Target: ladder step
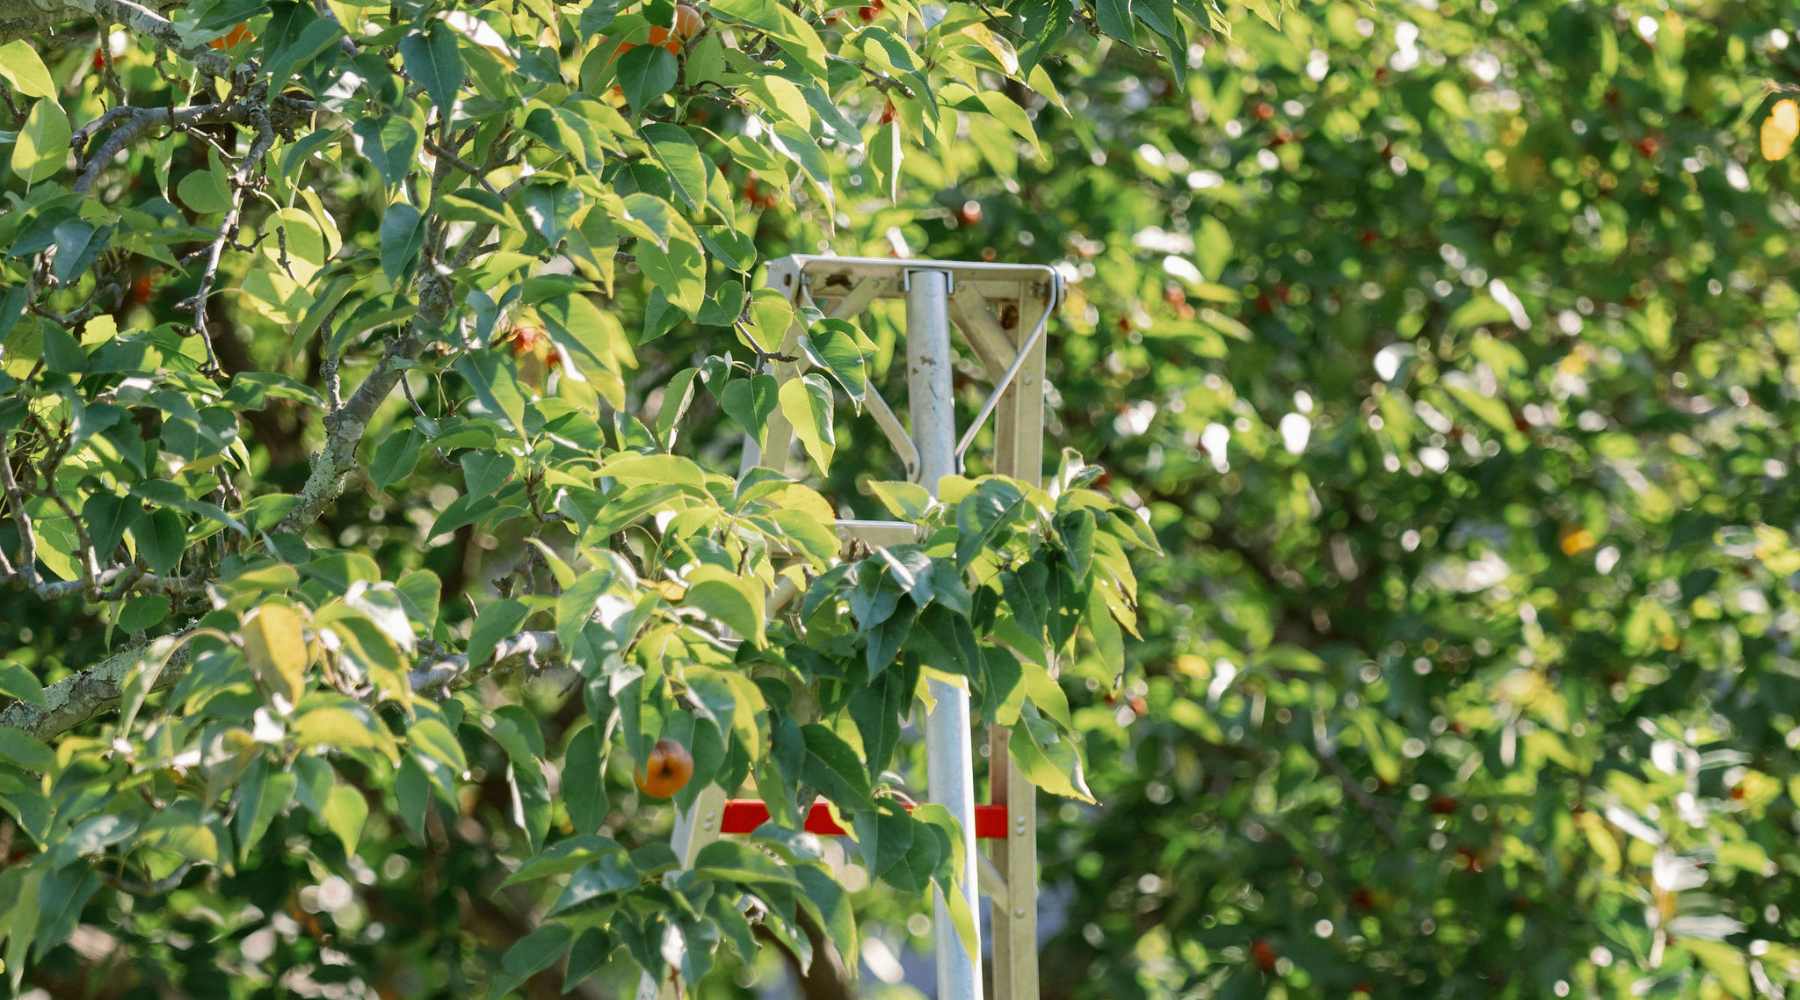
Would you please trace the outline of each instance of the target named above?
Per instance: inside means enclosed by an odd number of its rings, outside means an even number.
[[[771,818],[766,803],[757,799],[732,799],[725,803],[722,814],[720,832],[724,834],[748,834]],[[1006,805],[978,804],[975,808],[975,831],[978,839],[1005,839],[1008,815]],[[849,832],[836,822],[827,803],[819,800],[809,808],[804,830],[811,833],[823,835],[842,835]]]

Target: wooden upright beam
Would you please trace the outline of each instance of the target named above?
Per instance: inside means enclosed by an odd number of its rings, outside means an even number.
[[[1009,748],[1010,730],[993,725],[989,729],[990,802],[1007,809],[1007,838],[992,842],[992,859],[1009,889],[1006,904],[993,906],[993,993],[996,1000],[1035,1000],[1039,996],[1037,819],[1034,786],[1011,759]],[[995,471],[1038,487],[1042,482],[1046,338],[1040,337],[995,411]],[[1020,311],[1036,316],[1040,310],[1054,307],[1054,289],[1039,289],[1034,282],[1020,281]],[[1024,322],[1015,322],[1011,329],[1002,330],[1015,353],[1030,333]]]

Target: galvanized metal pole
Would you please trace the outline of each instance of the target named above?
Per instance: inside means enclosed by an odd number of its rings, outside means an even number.
[[[951,919],[943,893],[935,894],[935,937],[938,1000],[981,1000],[983,994],[980,961],[980,918],[975,826],[970,698],[967,689],[934,680],[929,683],[935,706],[927,716],[928,797],[947,808],[961,825],[964,863],[957,886],[975,923],[975,956],[968,955]],[[956,472],[949,310],[950,276],[947,272],[921,269],[906,272],[908,389],[912,434],[919,454],[921,484],[936,495],[940,478]]]

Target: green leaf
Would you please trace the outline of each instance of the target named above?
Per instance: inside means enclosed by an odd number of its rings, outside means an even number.
[[[161,594],[150,594],[133,597],[121,608],[117,622],[118,627],[129,633],[143,632],[165,620],[172,609],[171,599]]]
[[[363,796],[356,788],[344,783],[338,783],[333,785],[324,802],[320,818],[342,844],[346,855],[354,855],[368,815],[368,806]]]
[[[53,769],[55,762],[54,755],[48,746],[22,730],[8,726],[0,725],[0,761],[8,762],[31,772],[46,773]]]
[[[781,866],[768,854],[738,841],[718,840],[701,849],[695,857],[694,869],[707,875],[746,884],[797,885],[795,873]]]
[[[415,429],[408,427],[402,430],[391,431],[379,442],[369,466],[369,477],[378,489],[385,490],[409,476],[416,466],[424,444],[424,437]]]
[[[643,134],[657,160],[667,172],[674,191],[696,216],[705,209],[707,180],[706,162],[693,138],[680,126],[664,123],[656,123],[644,126]]]
[[[317,18],[312,20],[291,40],[264,63],[269,79],[268,94],[280,94],[285,88],[288,80],[299,67],[312,64],[337,44],[343,33],[335,19]]]
[[[504,417],[516,434],[522,438],[525,434],[525,400],[518,378],[517,368],[509,353],[493,349],[467,352],[454,363],[453,370],[467,381],[485,407],[496,416]]]
[[[423,246],[425,227],[423,218],[418,209],[404,202],[394,202],[388,206],[381,223],[379,238],[381,268],[391,282],[399,282],[411,269]]]
[[[764,444],[767,421],[778,405],[778,383],[771,375],[758,374],[748,379],[736,379],[727,384],[720,394],[720,406],[760,447]]]
[[[585,295],[564,295],[536,306],[549,335],[560,351],[569,377],[582,381],[608,373],[616,379],[624,368],[636,364],[631,345],[615,313],[600,309]]]
[[[789,421],[808,454],[821,473],[828,473],[835,446],[833,418],[832,390],[822,377],[812,374],[784,381],[779,390],[780,411]]]
[[[325,705],[307,710],[294,721],[290,729],[290,734],[296,745],[303,749],[317,746],[341,750],[391,750],[391,742],[383,725],[359,705],[354,709],[341,705]]]
[[[129,532],[139,554],[154,571],[165,574],[171,572],[180,561],[186,546],[186,536],[179,515],[167,509],[140,512]]]
[[[533,976],[561,960],[567,953],[573,938],[573,931],[564,925],[551,923],[543,925],[512,945],[502,958],[500,973],[495,976],[489,991],[489,998],[498,998],[516,989]]]
[[[1128,44],[1135,45],[1135,34],[1132,15],[1131,0],[1095,0],[1096,17],[1101,31]]]
[[[470,638],[466,651],[470,667],[483,666],[490,660],[497,644],[501,639],[516,634],[529,613],[529,609],[517,600],[503,599],[486,607],[480,612]]]
[[[567,838],[549,846],[528,860],[501,883],[501,888],[571,872],[607,856],[626,856],[628,851],[611,838],[595,834]]]
[[[808,132],[795,123],[784,121],[774,125],[775,148],[798,164],[823,199],[828,212],[835,212],[834,192],[831,184],[830,169],[823,152]]]
[[[600,595],[610,587],[614,580],[614,574],[609,568],[588,569],[558,595],[555,605],[556,628],[559,646],[564,651],[574,650],[580,632],[592,618]]]
[[[266,692],[282,698],[289,706],[298,704],[302,693],[307,660],[301,618],[292,606],[282,602],[270,602],[251,612],[245,619],[242,626],[245,659],[252,673]]]
[[[802,781],[818,789],[841,808],[851,811],[872,809],[870,800],[871,788],[867,771],[854,750],[831,730],[819,724],[810,724],[802,728],[806,757],[802,772]]]
[[[67,116],[55,100],[47,97],[36,101],[15,139],[10,162],[14,172],[28,184],[44,180],[54,175],[62,169],[70,154],[71,129]]]
[[[12,88],[22,96],[53,99],[56,95],[56,88],[46,67],[32,46],[22,39],[15,39],[0,47],[0,78],[4,78]]]
[[[234,792],[235,828],[239,861],[245,860],[254,846],[259,843],[274,819],[284,811],[292,800],[298,781],[292,772],[271,765],[260,757],[248,770]]]
[[[736,634],[759,648],[765,644],[764,626],[765,622],[764,597],[760,586],[717,566],[706,564],[691,572],[683,603],[696,607],[728,627]]]
[[[598,725],[589,724],[580,729],[571,740],[565,753],[561,778],[563,794],[570,821],[579,833],[599,830],[610,808],[604,774],[606,758]]]
[[[684,223],[670,235],[665,249],[653,243],[639,242],[636,246],[637,261],[644,274],[669,302],[690,316],[698,312],[705,300],[705,257],[697,237],[691,239],[678,233],[691,233]]]
[[[668,91],[678,79],[678,64],[674,56],[660,45],[638,45],[618,60],[617,81],[634,111],[641,112],[653,101]]]
[[[374,118],[366,118],[353,125],[352,132],[357,139],[360,153],[375,166],[385,185],[391,188],[401,184],[415,167],[421,143],[420,132],[409,119],[399,114],[390,114]]]
[[[824,320],[812,328],[801,340],[802,350],[810,361],[828,371],[859,409],[866,394],[866,376],[864,355],[857,343],[854,328],[842,320]]]
[[[0,694],[40,708],[46,705],[43,688],[34,674],[22,664],[10,663],[0,663]]]
[[[1059,731],[1055,724],[1041,717],[1034,707],[1028,705],[1022,710],[1019,722],[1012,730],[1009,742],[1009,749],[1015,762],[1035,785],[1051,793],[1091,804],[1095,801],[1086,784],[1080,751],[1066,735]]]
[[[752,292],[749,310],[750,317],[749,332],[755,347],[765,354],[776,354],[782,351],[795,320],[794,310],[786,295],[775,289],[761,288]]]
[[[426,33],[412,33],[399,42],[399,49],[408,75],[425,89],[439,110],[440,121],[447,122],[464,79],[464,67],[457,45],[456,36],[444,22],[434,20]]]

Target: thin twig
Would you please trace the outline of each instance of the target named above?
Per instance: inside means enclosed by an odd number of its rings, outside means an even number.
[[[469,176],[480,186],[489,193],[497,193],[496,189],[487,181],[478,168],[464,160],[455,153],[434,140],[427,138],[424,145],[433,155],[444,159]]]
[[[193,299],[195,332],[203,338],[207,354],[208,370],[218,372],[220,368],[207,325],[206,313],[208,301],[217,273],[224,247],[234,237],[240,222],[245,192],[253,182],[253,175],[276,136],[265,109],[253,105],[251,115],[257,129],[257,138],[231,178],[232,199],[217,236],[210,246],[206,265],[202,272],[199,287]]]

